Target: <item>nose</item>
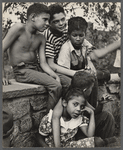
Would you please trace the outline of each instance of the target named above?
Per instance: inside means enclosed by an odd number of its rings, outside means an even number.
[[[81,110],[80,105],[79,107],[78,105],[77,110],[80,114]]]
[[[78,36],[77,35],[76,40],[80,40],[80,36]]]
[[[59,20],[59,25],[62,25],[63,23],[63,21],[61,20]]]
[[[46,25],[48,26],[49,25],[49,21],[46,21]]]

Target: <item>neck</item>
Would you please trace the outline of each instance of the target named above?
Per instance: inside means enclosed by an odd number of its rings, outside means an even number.
[[[76,49],[74,50],[80,50],[81,48],[81,46],[78,47],[74,46],[72,46]]]
[[[63,112],[62,116],[64,120],[64,121],[68,121],[71,120],[71,117],[68,113],[66,109],[67,108],[63,108]]]
[[[26,31],[30,33],[31,34],[35,34],[37,30],[33,27],[32,23],[29,22],[31,21],[27,21],[26,24]]]
[[[63,34],[63,32],[61,32],[51,27],[50,26],[50,30],[54,35],[58,36],[62,36]]]

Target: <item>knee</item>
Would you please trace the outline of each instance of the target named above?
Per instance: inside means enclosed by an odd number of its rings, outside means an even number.
[[[61,91],[62,90],[62,86],[59,82],[56,84],[56,88]]]
[[[95,147],[104,147],[105,145],[105,144],[104,140],[100,137],[94,137],[95,145]]]
[[[112,114],[109,112],[104,111],[103,110],[102,115],[106,117],[105,118],[108,122],[113,123],[114,122],[114,118]]]

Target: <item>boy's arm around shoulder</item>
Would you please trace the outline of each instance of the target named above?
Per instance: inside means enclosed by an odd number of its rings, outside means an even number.
[[[51,69],[46,61],[45,52],[45,47],[46,41],[44,35],[40,34],[39,36],[41,37],[39,37],[41,41],[39,49],[39,55],[40,65],[41,67],[44,71],[45,72],[54,78],[59,82],[60,82],[60,79],[56,73]]]
[[[62,101],[61,98],[55,107],[53,111],[52,122],[53,135],[55,147],[60,147],[61,146],[60,139],[60,119],[62,115],[63,109],[62,105]]]
[[[93,50],[90,54],[91,59],[94,60],[99,59],[97,58],[102,58],[107,55],[107,54],[116,50],[121,46],[121,40],[118,40],[113,43],[109,45],[104,48]]]
[[[21,33],[24,28],[24,25],[20,23],[17,23],[11,27],[5,37],[2,42],[2,53],[3,57],[2,55],[3,59],[4,60],[4,52],[11,46],[13,42],[15,42]],[[3,68],[2,72],[3,78],[2,83],[3,81],[3,85],[8,85],[9,84],[8,80],[4,77],[4,62],[3,63]]]

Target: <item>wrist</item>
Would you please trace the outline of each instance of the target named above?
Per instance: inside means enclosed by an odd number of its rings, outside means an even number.
[[[90,113],[90,115],[94,115],[94,111],[92,110]]]

